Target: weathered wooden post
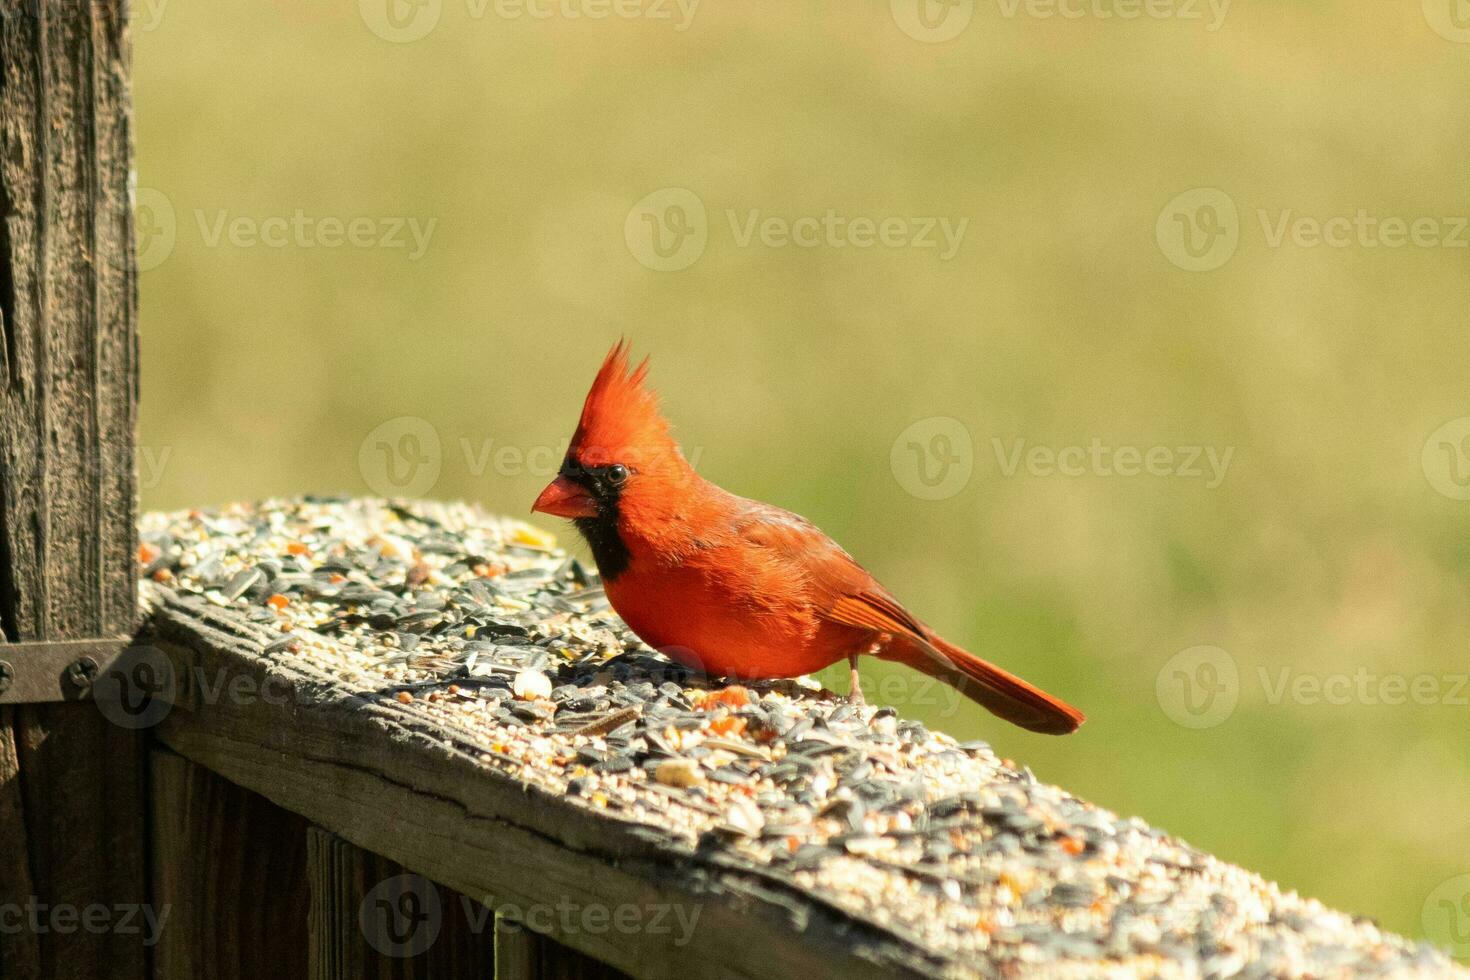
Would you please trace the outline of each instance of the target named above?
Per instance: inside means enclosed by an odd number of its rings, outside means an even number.
[[[135,523],[134,432],[137,380],[136,277],[130,204],[131,146],[127,4],[116,0],[4,0],[0,13],[0,444],[0,855],[0,905],[23,910],[25,925],[0,943],[0,975],[7,977],[140,977],[147,971],[147,950],[138,935],[115,929],[117,909],[147,902],[143,855],[146,812],[140,735],[110,725],[82,695],[135,625]]]

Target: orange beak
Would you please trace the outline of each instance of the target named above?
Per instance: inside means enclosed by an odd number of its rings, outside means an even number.
[[[557,476],[541,493],[533,504],[532,511],[568,518],[593,517],[598,513],[595,501],[584,489],[564,476]]]

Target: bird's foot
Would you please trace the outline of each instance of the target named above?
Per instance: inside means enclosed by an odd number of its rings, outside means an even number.
[[[859,707],[867,705],[862,691],[857,654],[850,654],[848,658],[850,669],[850,686],[848,702]]]

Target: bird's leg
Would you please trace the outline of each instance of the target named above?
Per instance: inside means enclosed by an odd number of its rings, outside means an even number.
[[[849,702],[858,706],[866,706],[866,701],[861,689],[858,661],[859,653],[849,653],[848,658],[850,669],[850,683]],[[878,633],[863,653],[875,655],[891,641],[892,637],[886,633]]]

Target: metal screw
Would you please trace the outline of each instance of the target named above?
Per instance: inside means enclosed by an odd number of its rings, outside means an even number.
[[[77,688],[88,688],[94,682],[99,672],[99,665],[91,656],[82,656],[67,667],[67,677]]]
[[[9,690],[12,685],[14,677],[14,671],[12,667],[8,662],[0,661],[0,696]]]

